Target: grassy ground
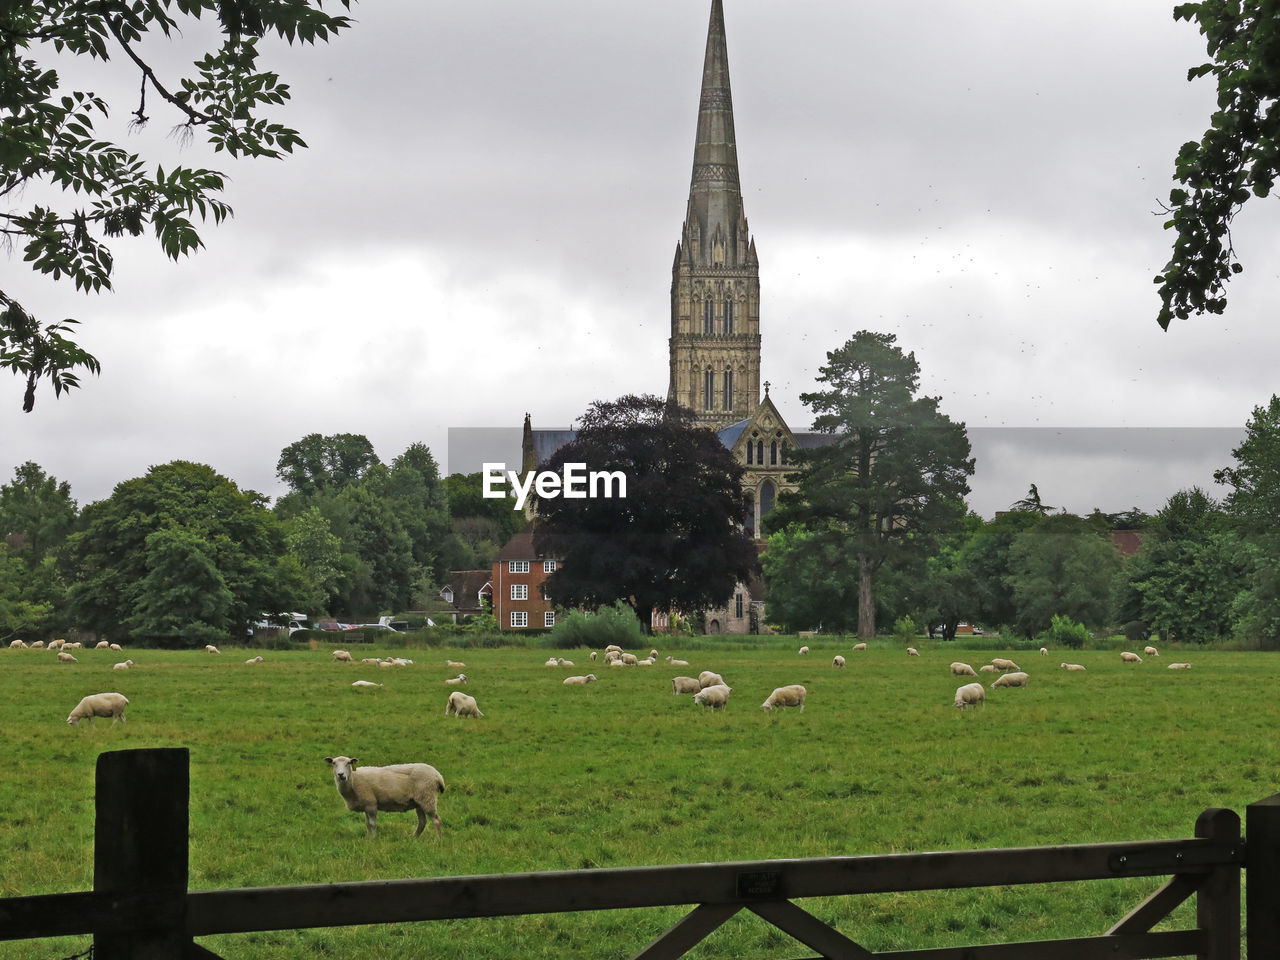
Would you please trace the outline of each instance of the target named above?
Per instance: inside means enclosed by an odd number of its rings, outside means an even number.
[[[103,750],[184,745],[191,750],[191,886],[196,889],[693,862],[865,854],[1184,837],[1207,806],[1243,807],[1277,791],[1280,657],[1264,653],[1166,650],[1161,658],[1126,666],[1114,650],[1013,656],[1032,677],[1029,688],[989,690],[986,708],[961,714],[953,707],[952,658],[978,665],[997,653],[919,641],[920,659],[886,639],[855,655],[851,642],[811,638],[809,657],[797,657],[798,642],[688,651],[689,667],[608,668],[567,650],[577,667],[547,668],[545,650],[396,650],[418,662],[400,670],[329,662],[328,650],[265,653],[266,662],[248,667],[244,653],[132,651],[134,670],[113,673],[114,653],[81,651],[79,664],[59,664],[45,651],[0,651],[8,688],[0,718],[9,752],[0,820],[0,897],[91,889],[94,763]],[[806,901],[805,906],[872,950],[1099,934],[1158,884],[1149,880]],[[336,956],[371,959],[629,956],[688,911],[672,909],[209,937],[209,947],[235,959]],[[341,753],[374,764],[425,760],[439,768],[449,786],[440,803],[444,837],[412,839],[413,814],[383,814],[377,839],[366,839],[362,815],[345,810],[323,758]],[[754,917],[738,916],[689,956],[749,958],[812,953]],[[116,689],[130,697],[129,725],[71,728],[63,720],[82,695]],[[716,669],[735,690],[725,712],[704,711],[670,692],[671,676]],[[444,717],[446,656],[462,660],[484,719]],[[88,946],[86,937],[0,945],[0,958],[65,957]],[[810,689],[806,712],[759,710],[771,688],[798,682]],[[562,677],[591,670],[601,679],[585,687],[563,687]],[[1056,669],[1063,658],[1086,665],[1084,674]],[[382,689],[354,689],[357,677],[383,682]],[[1189,672],[1165,669],[1175,658],[1194,662]],[[845,671],[830,666],[837,651],[850,661]]]

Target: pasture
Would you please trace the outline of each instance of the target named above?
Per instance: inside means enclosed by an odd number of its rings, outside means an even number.
[[[806,657],[790,637],[764,646],[677,650],[656,637],[659,653],[685,657],[691,665],[610,668],[581,651],[561,651],[576,667],[546,667],[549,651],[536,649],[396,649],[417,662],[396,669],[330,662],[329,650],[268,652],[260,665],[242,663],[253,651],[125,651],[136,667],[112,672],[117,653],[79,650],[77,664],[58,664],[46,650],[0,650],[7,690],[0,712],[8,753],[0,825],[0,897],[92,889],[93,765],[102,750],[182,746],[191,750],[191,886],[196,889],[755,859],[809,857],[1186,837],[1203,808],[1243,806],[1280,790],[1279,657],[1271,653],[1169,650],[1140,664],[1122,664],[1115,650],[1004,654],[921,641],[918,659],[887,639],[853,654],[852,642],[813,637]],[[1099,934],[1159,883],[1139,880],[805,901],[805,906],[872,950]],[[384,960],[627,956],[667,929],[684,911],[666,909],[209,937],[212,950],[244,960],[323,956]],[[448,785],[439,805],[445,833],[413,839],[414,815],[383,813],[377,839],[366,838],[363,815],[346,810],[323,758],[341,754],[375,765],[422,760],[438,767]],[[808,956],[812,952],[753,917],[740,914],[689,955],[694,958]],[[1028,688],[988,690],[984,709],[956,711],[950,660],[979,664],[1010,655],[1032,676]],[[67,726],[64,719],[82,695],[117,690],[129,697],[128,725]],[[713,712],[671,693],[671,677],[719,671],[734,691],[727,709]],[[462,661],[484,719],[445,717],[447,657]],[[0,944],[0,958],[62,958],[88,948],[87,937]],[[792,683],[808,687],[807,710],[760,710],[773,687]],[[563,677],[592,671],[599,681],[566,688]],[[1085,673],[1058,670],[1062,659],[1086,665]],[[381,682],[382,688],[352,688],[356,678]],[[1166,670],[1174,660],[1190,660],[1192,670]],[[843,671],[830,666],[836,652],[849,660]],[[388,655],[375,646],[353,656]]]

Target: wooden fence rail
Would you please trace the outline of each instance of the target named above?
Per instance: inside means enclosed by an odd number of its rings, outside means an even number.
[[[1187,839],[890,855],[713,863],[188,892],[188,753],[185,749],[104,752],[97,765],[94,891],[0,899],[0,940],[93,934],[95,960],[170,960],[217,957],[192,939],[206,935],[314,927],[690,905],[695,909],[636,955],[636,960],[675,960],[742,909],[750,911],[831,960],[1079,960],[1195,956],[1204,960],[1240,960],[1242,943],[1241,875],[1248,871],[1249,954],[1255,960],[1280,956],[1280,794],[1247,807],[1248,845],[1240,834],[1240,817],[1231,810],[1206,809]],[[1062,940],[936,948],[873,954],[792,901],[812,897],[1156,876],[1171,879],[1100,936]],[[1192,896],[1196,897],[1196,927],[1154,932],[1152,927]]]

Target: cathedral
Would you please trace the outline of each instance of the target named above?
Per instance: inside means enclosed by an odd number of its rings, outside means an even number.
[[[685,218],[676,246],[672,272],[668,399],[695,412],[698,423],[714,431],[745,470],[743,485],[750,504],[742,523],[757,540],[764,537],[762,522],[783,490],[794,488],[785,482],[789,451],[829,442],[829,436],[792,432],[770,399],[767,380],[761,393],[761,330],[759,264],[755,243],[749,231],[741,192],[722,0],[712,0],[698,111],[690,188]],[[573,430],[534,429],[527,415],[524,430],[524,468],[533,469],[573,437]],[[752,618],[744,611],[753,603],[739,592],[729,610],[708,614],[708,632],[745,632]]]

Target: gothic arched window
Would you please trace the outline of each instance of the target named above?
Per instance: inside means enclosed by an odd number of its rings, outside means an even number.
[[[749,441],[746,445],[746,461],[747,465],[753,465],[754,459],[754,444]]]
[[[778,445],[777,441],[771,441],[770,448],[770,465],[777,465],[778,461]]]
[[[775,488],[771,481],[766,480],[762,485],[760,489],[760,515],[762,519],[774,508],[775,502]]]
[[[727,411],[732,409],[733,373],[731,368],[725,368],[723,375],[723,409]]]
[[[734,334],[734,303],[732,299],[728,299],[725,303],[725,334]]]
[[[756,442],[756,450],[757,460],[760,465],[764,465],[765,462],[764,457],[764,452],[763,441],[761,440]]]
[[[714,331],[713,302],[709,299],[704,301],[704,335],[712,335]]]
[[[708,366],[704,372],[704,409],[709,410],[714,409],[714,375],[712,369]]]

